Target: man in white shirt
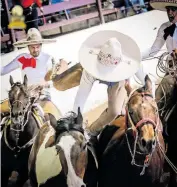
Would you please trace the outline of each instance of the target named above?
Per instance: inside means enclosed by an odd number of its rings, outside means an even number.
[[[166,42],[166,46],[169,53],[173,53],[172,52],[176,47],[177,49],[177,0],[152,0],[150,3],[153,8],[159,10],[163,11],[167,11],[167,13],[169,20],[168,22],[162,24],[159,29],[157,35],[156,39],[153,44],[151,48],[142,55],[144,60],[145,58],[151,57],[157,54],[161,49]]]
[[[141,56],[139,48],[133,39],[123,34],[116,31],[100,31],[94,34],[87,39],[82,45],[79,52],[79,58],[80,62],[83,67],[83,71],[80,83],[79,89],[76,96],[73,110],[76,114],[79,106],[83,113],[84,106],[87,99],[92,88],[94,82],[98,80],[101,83],[108,85],[108,109],[104,111],[98,119],[89,127],[90,135],[93,137],[92,140],[98,135],[105,125],[110,124],[116,117],[120,115],[125,114],[124,105],[127,98],[127,94],[125,88],[126,79],[127,79],[134,75],[138,70],[140,66]]]
[[[29,52],[30,53],[25,53],[21,54],[4,67],[1,67],[1,73],[0,71],[1,76],[9,73],[18,68],[19,68],[21,69],[22,79],[26,73],[28,80],[28,86],[32,86],[35,87],[36,85],[40,85],[44,86],[44,88],[40,97],[40,99],[47,100],[51,100],[49,89],[50,85],[50,77],[52,73],[53,64],[52,61],[52,57],[48,54],[45,53],[41,51],[43,42],[44,43],[48,43],[55,42],[55,40],[43,39],[42,38],[40,33],[36,28],[32,28],[28,30],[28,31],[26,40],[19,41],[13,44],[15,45],[13,46],[22,47],[28,46]],[[60,66],[62,66],[61,70],[65,69],[67,67],[65,67],[67,63],[66,62],[62,60],[60,64]]]

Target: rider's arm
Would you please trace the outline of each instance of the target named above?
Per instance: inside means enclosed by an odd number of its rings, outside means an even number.
[[[8,74],[9,73],[18,68],[19,68],[19,63],[17,59],[18,58],[15,59],[5,66],[3,68],[2,66],[0,72],[1,76],[4,75]]]
[[[155,56],[161,49],[165,43],[165,40],[163,36],[164,34],[164,30],[166,27],[166,23],[164,24],[162,24],[158,31],[156,38],[151,48],[146,51],[142,54],[142,59],[146,59],[146,58]]]
[[[79,106],[81,110],[81,112],[83,112],[84,106],[87,99],[92,88],[93,84],[93,83],[97,80],[88,73],[84,70],[83,71],[80,83],[79,89],[78,91],[75,99],[73,111],[76,113],[77,113],[78,109]]]

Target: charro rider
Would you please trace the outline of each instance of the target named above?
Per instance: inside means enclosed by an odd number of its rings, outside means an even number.
[[[126,79],[127,79],[134,75],[138,70],[140,66],[141,58],[140,50],[134,40],[127,36],[123,34],[116,31],[99,31],[88,38],[82,45],[79,52],[79,59],[82,66],[84,68],[81,79],[79,89],[76,96],[73,111],[77,113],[78,106],[83,111],[85,103],[87,99],[92,88],[94,82],[98,80],[101,83],[108,85],[107,93],[108,91],[108,107],[101,115],[98,119],[89,126],[89,132],[91,136],[91,144],[95,145],[97,136],[106,124],[110,124],[117,116],[125,114],[125,106],[127,95],[125,88]]]
[[[40,85],[44,87],[41,94],[40,99],[41,106],[44,107],[46,101],[49,101],[51,106],[54,111],[55,117],[59,118],[59,112],[55,105],[51,102],[50,89],[51,82],[50,79],[51,76],[53,71],[53,63],[52,59],[53,59],[50,55],[41,51],[42,49],[42,44],[48,43],[55,42],[55,40],[45,39],[43,39],[39,31],[35,28],[32,28],[28,30],[27,37],[25,40],[17,41],[19,42],[14,43],[14,46],[20,47],[24,47],[28,46],[29,53],[25,53],[21,54],[11,61],[10,63],[3,67],[1,67],[1,75],[4,75],[9,73],[18,68],[22,69],[21,70],[22,80],[24,76],[26,73],[28,80],[28,86],[34,87],[35,89],[35,86]],[[63,60],[61,60],[60,65],[59,63],[60,68],[58,73],[67,69],[67,63]],[[8,107],[3,106],[3,102],[1,105],[1,112],[7,112]]]
[[[159,10],[163,11],[167,11],[167,13],[169,20],[168,22],[162,24],[159,29],[157,35],[157,36],[151,48],[143,54],[143,57],[144,59],[148,57],[156,55],[161,49],[166,42],[166,46],[169,53],[173,53],[172,52],[176,47],[177,49],[177,0],[152,0],[150,3],[153,8]]]
[[[158,10],[165,11],[166,11],[169,19],[169,21],[162,24],[159,29],[157,35],[157,36],[151,48],[142,55],[144,59],[148,57],[151,57],[157,54],[161,49],[166,42],[166,46],[167,50],[170,54],[176,49],[177,49],[177,0],[151,0],[150,3],[153,8]],[[165,76],[161,83],[161,85],[165,84],[168,82],[170,83],[173,78],[168,76],[168,71]],[[164,95],[162,94],[163,92],[161,86],[159,86],[156,91],[156,101],[160,100],[159,96]],[[168,60],[168,63],[170,63],[170,60]],[[169,66],[171,65],[169,64],[168,64]]]

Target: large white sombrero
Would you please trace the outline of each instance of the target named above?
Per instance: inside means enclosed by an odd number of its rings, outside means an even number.
[[[138,70],[140,66],[141,58],[140,50],[138,46],[134,40],[128,36],[116,31],[106,30],[104,31],[100,31],[92,35],[88,38],[86,40],[82,45],[79,51],[79,59],[81,64],[86,71],[96,78],[100,80],[111,82],[115,82],[119,81],[124,80],[134,75]]]
[[[177,0],[151,0],[150,3],[151,6],[155,9],[163,11],[166,11],[166,7],[168,6],[177,7]]]
[[[16,47],[25,47],[29,45],[40,44],[46,43],[44,44],[52,43],[56,42],[56,40],[50,39],[43,39],[39,31],[40,30],[38,30],[35,28],[30,28],[27,33],[27,38],[16,42],[13,45]]]

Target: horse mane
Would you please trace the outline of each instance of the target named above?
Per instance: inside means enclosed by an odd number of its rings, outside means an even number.
[[[84,133],[84,128],[83,130],[82,124],[77,124],[77,117],[76,113],[72,112],[68,112],[66,116],[62,118],[61,118],[57,121],[56,130],[56,134],[59,135],[60,135],[65,132],[73,131],[77,131],[82,133],[83,135]]]

